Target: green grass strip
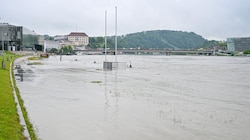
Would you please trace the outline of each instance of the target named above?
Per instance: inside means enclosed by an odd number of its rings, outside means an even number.
[[[17,111],[16,104],[14,98],[13,92],[10,80],[10,71],[13,69],[10,69],[10,63],[14,61],[14,60],[19,57],[15,55],[7,52],[4,56],[4,59],[6,63],[6,66],[3,70],[2,65],[3,56],[0,56],[0,140],[23,140],[28,139],[23,136],[23,127],[20,123],[19,117]],[[32,140],[36,140],[37,138],[30,122],[26,111],[18,89],[16,86],[15,79],[13,78],[14,85],[17,93],[18,99],[20,103],[21,109],[24,115],[25,121],[26,123]],[[14,78],[13,74],[13,70],[12,75]]]
[[[12,87],[10,81],[9,71],[10,71],[9,66],[11,61],[12,61],[16,58],[15,56],[10,54],[6,54],[5,56],[6,68],[4,69],[2,69],[2,62],[3,58],[4,57],[0,56],[0,140],[24,140],[25,138],[22,133],[23,131],[23,127],[20,125],[19,118],[16,107],[16,105],[13,94]],[[7,61],[7,57],[8,58],[10,57],[9,61]]]

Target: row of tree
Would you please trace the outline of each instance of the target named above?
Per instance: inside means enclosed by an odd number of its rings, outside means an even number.
[[[74,53],[73,52],[73,50],[71,46],[69,44],[68,46],[64,46],[60,49],[59,50],[55,48],[50,49],[49,51],[50,53],[61,54],[65,55],[70,54]]]

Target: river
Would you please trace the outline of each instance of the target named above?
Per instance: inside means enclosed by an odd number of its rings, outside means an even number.
[[[39,60],[44,65],[27,65],[28,60],[14,62],[20,64],[24,70],[24,81],[21,83],[17,76],[17,85],[20,91],[30,119],[34,126],[39,138],[43,140],[80,140],[84,139],[95,140],[161,140],[165,139],[174,140],[181,140],[185,139],[194,140],[243,140],[250,139],[250,57],[227,57],[205,56],[172,56],[142,55],[118,55],[118,62],[132,63],[132,68],[109,71],[102,71],[104,56],[100,55],[85,55],[81,56],[63,56],[60,62],[60,56],[51,56],[47,59]],[[108,60],[113,61],[114,56],[108,56]]]

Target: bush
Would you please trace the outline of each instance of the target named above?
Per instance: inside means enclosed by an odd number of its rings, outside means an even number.
[[[250,48],[249,50],[246,50],[242,53],[245,54],[250,54]]]
[[[57,53],[59,51],[55,48],[53,48],[48,52],[53,53]]]

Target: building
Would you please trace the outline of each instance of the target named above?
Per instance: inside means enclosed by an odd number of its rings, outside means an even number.
[[[58,50],[61,49],[61,45],[60,45],[59,41],[49,40],[44,40],[44,47],[45,51],[49,51],[53,48]]]
[[[0,23],[0,40],[1,44],[0,45],[0,49],[3,50],[3,49],[7,51],[16,51],[21,50],[22,45],[23,41],[23,28],[24,27],[11,25],[7,23]]]
[[[54,39],[55,41],[66,40],[68,39],[67,35],[57,35],[53,37],[55,38]]]
[[[227,38],[227,47],[228,51],[237,51],[242,52],[246,50],[250,49],[250,37],[243,37],[241,38]]]
[[[42,35],[38,35],[38,45],[44,45],[44,36]]]
[[[88,35],[82,32],[71,32],[68,36],[68,40],[72,42],[72,46],[75,48],[77,48],[81,47],[85,49],[86,47],[89,43],[89,39]]]

